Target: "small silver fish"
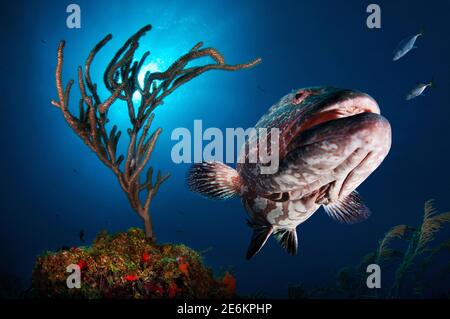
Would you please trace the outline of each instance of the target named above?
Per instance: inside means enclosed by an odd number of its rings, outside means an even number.
[[[405,55],[410,51],[415,48],[417,48],[417,46],[415,46],[415,42],[417,41],[418,37],[423,35],[423,32],[420,32],[420,33],[402,40],[394,51],[394,54],[393,61],[397,61]]]
[[[419,96],[423,94],[423,93],[427,87],[433,87],[434,85],[434,80],[432,80],[425,84],[421,83],[416,85],[408,94],[406,97],[406,100],[410,100]]]

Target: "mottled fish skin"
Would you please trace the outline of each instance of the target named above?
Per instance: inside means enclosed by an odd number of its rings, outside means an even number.
[[[283,97],[279,102],[272,106],[258,122],[255,128],[280,128],[280,166],[277,174],[260,174],[260,164],[242,162],[243,158],[248,159],[250,152],[257,152],[258,145],[249,142],[250,148],[247,153],[241,152],[241,164],[236,167],[242,182],[240,192],[241,198],[253,224],[270,226],[274,229],[294,229],[309,218],[320,206],[336,202],[352,192],[379,166],[389,151],[391,143],[391,130],[388,121],[380,115],[377,103],[369,96],[360,92],[329,87],[311,87],[293,92]]]

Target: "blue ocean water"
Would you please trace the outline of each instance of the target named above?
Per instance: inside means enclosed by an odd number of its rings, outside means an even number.
[[[19,276],[28,285],[35,256],[46,250],[54,250],[63,245],[71,246],[80,245],[79,230],[84,229],[89,243],[102,228],[114,233],[142,223],[132,210],[115,177],[65,124],[61,113],[49,103],[56,95],[54,76],[58,40],[66,39],[64,81],[76,77],[76,67],[83,63],[92,47],[109,32],[114,38],[95,60],[92,73],[104,97],[106,90],[101,86],[104,68],[121,44],[143,25],[150,23],[154,28],[141,41],[140,53],[150,49],[152,66],[162,70],[199,41],[218,49],[230,64],[246,62],[260,56],[264,61],[253,69],[234,72],[210,71],[180,88],[156,112],[155,125],[164,129],[150,162],[157,169],[171,173],[170,181],[163,184],[151,207],[157,239],[161,242],[181,242],[197,250],[213,248],[205,257],[206,263],[216,270],[231,267],[237,279],[239,292],[246,295],[261,291],[267,296],[286,297],[288,285],[302,283],[308,287],[333,284],[337,270],[343,266],[356,264],[366,253],[375,248],[378,239],[392,226],[406,223],[414,225],[420,223],[424,201],[434,197],[439,211],[449,210],[450,104],[450,80],[449,1],[377,1],[382,11],[382,29],[368,29],[366,8],[370,1],[140,1],[77,1],[82,11],[82,29],[67,29],[65,22],[67,1],[17,1],[1,3],[0,124],[0,272]],[[295,257],[288,256],[272,238],[254,259],[246,261],[244,256],[252,233],[245,223],[246,215],[239,199],[214,202],[187,191],[185,179],[189,164],[176,165],[169,155],[175,142],[170,139],[171,130],[180,127],[192,128],[194,119],[202,119],[204,127],[251,127],[272,104],[291,90],[312,85],[333,85],[367,92],[377,100],[385,117],[390,121],[393,131],[392,149],[383,164],[358,189],[374,214],[366,222],[350,226],[337,224],[321,210],[298,228],[299,252]],[[401,39],[419,32],[424,27],[427,33],[417,41],[418,47],[396,63],[392,62],[393,50]],[[416,83],[430,80],[434,75],[437,88],[412,101],[405,101],[405,96]],[[119,106],[112,117],[123,128],[127,122],[127,113]],[[74,93],[72,106],[78,101]]]

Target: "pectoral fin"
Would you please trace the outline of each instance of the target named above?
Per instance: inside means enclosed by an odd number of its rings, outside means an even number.
[[[189,171],[187,180],[190,191],[196,192],[206,197],[216,199],[227,199],[239,195],[241,184],[240,178],[238,172],[232,168],[220,162],[204,162],[193,164]]]
[[[342,223],[351,224],[363,221],[369,217],[371,213],[368,207],[364,203],[358,192],[354,191],[343,199],[338,200],[338,201],[324,206],[326,213],[331,217],[337,221]]]

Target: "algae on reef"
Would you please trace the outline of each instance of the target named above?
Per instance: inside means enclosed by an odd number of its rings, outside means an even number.
[[[146,240],[144,232],[139,229],[133,228],[126,232],[110,235],[106,232],[101,232],[90,247],[82,247],[56,252],[48,252],[38,257],[33,271],[31,296],[41,298],[134,298],[138,299],[157,298],[230,298],[235,296],[236,283],[234,277],[227,272],[222,279],[214,278],[212,271],[203,265],[201,255],[184,245],[166,244],[157,245]],[[66,267],[71,264],[77,264],[81,272],[81,288],[68,289],[66,281],[70,273],[66,273]]]

